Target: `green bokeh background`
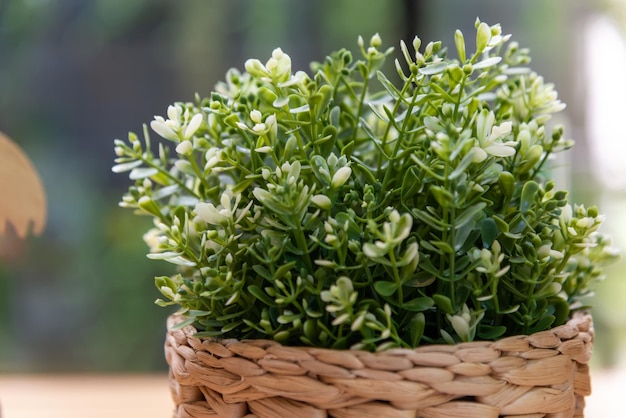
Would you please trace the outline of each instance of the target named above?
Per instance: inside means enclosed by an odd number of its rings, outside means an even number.
[[[561,120],[578,143],[566,162],[568,169],[559,174],[561,185],[572,190],[571,200],[588,205],[599,203],[618,246],[626,241],[620,224],[625,218],[620,209],[626,202],[625,191],[605,191],[591,174],[585,130],[584,86],[580,86],[580,23],[596,12],[615,14],[607,2],[580,0],[384,0],[229,0],[0,0],[0,128],[22,146],[39,170],[49,198],[49,221],[44,235],[21,242],[5,237],[0,240],[0,372],[101,371],[148,371],[165,369],[162,351],[167,311],[153,304],[158,295],[152,277],[173,271],[167,264],[146,259],[146,249],[141,237],[150,222],[116,206],[128,183],[125,176],[111,174],[113,138],[125,138],[128,131],[138,131],[156,115],[163,115],[171,102],[192,100],[194,94],[207,95],[229,67],[242,67],[246,58],[255,57],[265,61],[278,45],[292,57],[294,69],[308,70],[308,63],[344,46],[356,50],[356,38],[380,33],[385,44],[396,46],[401,38],[408,42],[417,34],[426,42],[440,39],[452,47],[455,28],[471,36],[476,16],[491,24],[499,22],[522,46],[531,48],[534,69],[555,84],[568,109]],[[626,345],[626,321],[624,267],[622,262],[608,270],[609,279],[601,284],[593,303],[598,334],[594,362],[598,367],[613,366],[625,360],[621,353]]]

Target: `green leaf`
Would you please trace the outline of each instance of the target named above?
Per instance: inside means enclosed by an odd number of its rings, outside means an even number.
[[[569,316],[570,312],[570,306],[568,302],[564,299],[558,298],[553,304],[555,312],[554,311],[555,319],[555,324],[558,325],[565,323]]]
[[[185,327],[193,324],[196,320],[196,318],[192,316],[193,317],[189,317],[182,321],[174,325],[169,329],[173,330],[179,330]]]
[[[377,293],[385,297],[389,297],[394,294],[397,290],[398,289],[398,285],[394,282],[388,281],[376,281],[378,282],[374,282],[374,287]]]
[[[287,263],[286,263],[278,268],[275,272],[273,278],[274,280],[283,278],[287,272],[288,272],[296,266],[296,261],[291,261]]]
[[[430,85],[431,89],[436,91],[441,96],[442,96],[445,101],[453,103],[456,103],[457,100],[454,98],[446,91],[440,86],[437,84],[431,83]]]
[[[481,215],[482,217],[483,209],[488,205],[484,202],[480,202],[471,206],[466,209],[459,215],[457,217],[454,224],[455,229],[459,229],[469,222],[477,220]]]
[[[503,193],[506,197],[510,199],[513,195],[515,184],[515,178],[510,172],[506,171],[502,171],[499,175],[498,182]]]
[[[409,280],[408,280],[403,283],[404,286],[411,287],[424,287],[429,285],[433,283],[437,278],[427,271],[422,271],[412,276]]]
[[[264,304],[268,306],[272,306],[274,307],[278,306],[270,297],[257,286],[255,285],[250,285],[247,289],[249,293],[259,300]]]
[[[442,207],[447,208],[452,208],[455,204],[455,199],[451,192],[439,186],[430,186],[430,190],[432,194],[440,205]]]
[[[385,76],[383,72],[377,71],[376,75],[383,87],[389,94],[393,99],[398,100],[398,99],[402,100],[403,98],[400,91],[396,88],[394,84]]]
[[[414,315],[411,319],[409,325],[409,331],[411,342],[411,346],[415,347],[419,345],[419,343],[422,338],[425,328],[425,318],[424,314],[420,312]]]
[[[408,311],[415,312],[421,312],[426,310],[434,306],[434,302],[432,298],[428,297],[419,297],[411,300],[402,304],[402,308]]]
[[[455,313],[451,299],[444,295],[440,294],[434,294],[433,297],[434,302],[438,308],[442,310],[444,313],[449,314],[451,315]]]
[[[534,181],[529,181],[524,184],[522,190],[520,204],[520,210],[522,213],[526,213],[534,206],[539,188],[539,184]]]
[[[448,64],[448,62],[444,61],[432,64],[419,68],[418,72],[424,75],[431,75],[438,74],[442,72],[447,68]],[[431,84],[432,87],[435,84]]]
[[[255,272],[260,276],[265,279],[269,281],[273,281],[273,277],[271,273],[263,266],[259,264],[253,264],[252,267]]]
[[[498,338],[503,335],[506,331],[508,327],[502,326],[493,326],[480,324],[477,328],[477,334],[481,340],[494,340]]]
[[[412,208],[411,211],[414,217],[419,220],[423,222],[429,226],[437,230],[442,231],[444,227],[448,227],[449,226],[439,219],[436,218],[427,212],[421,209],[417,208]]]
[[[490,248],[499,233],[498,227],[495,222],[493,218],[487,218],[482,220],[480,224],[480,231],[483,244],[484,248]]]
[[[434,240],[436,241],[431,241],[431,242],[435,247],[439,249],[444,253],[449,254],[453,254],[454,252],[453,248],[452,248],[448,242],[442,241]]]
[[[547,315],[543,317],[530,329],[529,333],[533,333],[547,330],[551,327],[554,322],[556,318],[552,315]]]

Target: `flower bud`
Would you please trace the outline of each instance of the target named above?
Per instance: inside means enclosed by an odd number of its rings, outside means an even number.
[[[351,175],[352,169],[348,166],[344,166],[335,172],[331,181],[331,187],[336,188],[340,187],[345,184],[345,183],[349,178]]]
[[[190,155],[193,151],[193,146],[191,142],[192,141],[186,140],[176,146],[176,152],[182,155]]]

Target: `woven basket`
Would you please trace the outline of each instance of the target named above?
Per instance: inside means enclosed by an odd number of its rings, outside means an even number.
[[[174,417],[273,418],[318,418],[326,417],[349,418],[521,417],[583,417],[584,397],[590,394],[589,362],[592,350],[593,332],[591,316],[582,313],[575,315],[566,325],[527,336],[514,336],[494,342],[475,342],[452,345],[423,346],[416,349],[393,349],[379,353],[351,350],[344,351],[306,347],[286,347],[270,340],[220,340],[195,338],[193,327],[168,332],[165,345],[166,358],[170,368],[170,385],[176,407]],[[168,328],[181,319],[176,317],[169,317]]]

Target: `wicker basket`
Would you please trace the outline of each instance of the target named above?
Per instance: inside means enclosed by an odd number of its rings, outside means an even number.
[[[319,418],[326,417],[349,418],[522,417],[583,417],[584,397],[590,394],[589,362],[592,350],[593,332],[591,317],[587,314],[576,314],[566,325],[527,336],[510,337],[494,342],[476,342],[453,345],[422,346],[416,349],[394,349],[379,353],[349,350],[345,351],[304,347],[286,347],[269,340],[251,340],[247,341],[200,339],[193,336],[195,331],[193,327],[168,332],[165,347],[167,361],[170,366],[170,384],[176,407],[174,417]],[[180,318],[170,317],[168,328]]]

